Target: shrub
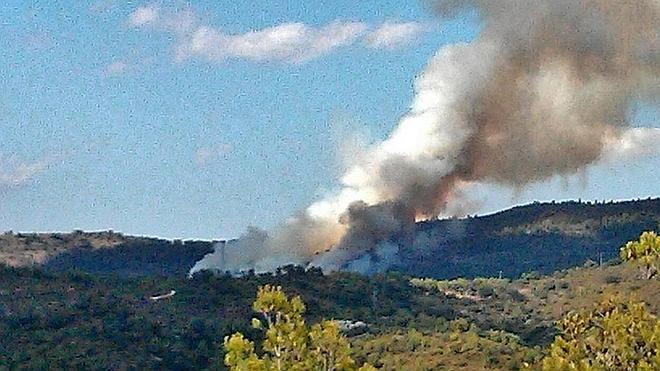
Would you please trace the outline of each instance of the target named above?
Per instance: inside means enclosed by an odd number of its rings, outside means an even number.
[[[609,284],[615,284],[621,282],[621,277],[620,277],[616,275],[609,275],[605,277],[605,282]]]
[[[658,273],[658,267],[660,264],[660,237],[654,232],[643,232],[638,241],[630,241],[620,249],[620,256],[623,261],[633,261],[639,264],[639,266],[644,278],[650,279]]]
[[[289,299],[280,288],[268,285],[260,287],[252,308],[261,315],[262,320],[253,319],[253,328],[262,329],[265,321],[265,337],[261,347],[264,355],[260,356],[255,352],[254,343],[248,340],[239,332],[225,338],[224,345],[226,352],[224,363],[232,370],[240,371],[292,370],[358,370],[350,354],[350,344],[340,333],[339,327],[335,321],[324,321],[311,327],[306,326],[303,316],[305,309],[304,304],[299,296]],[[373,370],[372,366],[365,364],[359,370]]]
[[[558,325],[560,332],[551,346],[549,354],[542,360],[542,369],[547,371],[578,370],[660,370],[660,324],[655,316],[648,312],[643,304],[612,298],[604,301],[591,310],[570,313],[560,321]]]

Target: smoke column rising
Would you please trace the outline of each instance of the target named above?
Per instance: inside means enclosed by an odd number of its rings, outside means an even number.
[[[271,271],[285,263],[317,265],[327,270],[350,269],[368,273],[385,269],[396,260],[400,242],[408,238],[417,219],[436,217],[449,205],[463,202],[462,186],[471,183],[495,183],[519,188],[558,175],[572,174],[606,156],[608,152],[623,144],[632,152],[657,145],[658,131],[637,129],[631,134],[626,116],[630,103],[638,99],[656,101],[660,93],[659,0],[446,0],[433,2],[433,7],[441,18],[452,17],[467,9],[477,8],[484,22],[479,36],[474,42],[449,45],[439,50],[415,83],[415,97],[409,111],[400,121],[388,139],[368,150],[341,179],[341,190],[314,203],[271,233],[249,228],[245,235],[198,262],[192,271],[203,269]]]

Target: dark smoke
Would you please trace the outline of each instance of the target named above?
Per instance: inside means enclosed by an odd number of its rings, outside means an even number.
[[[342,177],[342,190],[317,202],[269,236],[258,239],[248,235],[233,246],[232,258],[214,265],[212,255],[199,262],[194,270],[207,268],[272,270],[282,263],[314,264],[327,269],[350,269],[369,272],[387,269],[396,260],[400,242],[408,240],[415,219],[436,217],[450,206],[467,202],[462,190],[466,184],[493,183],[517,188],[558,175],[574,174],[620,148],[644,152],[643,146],[657,147],[657,131],[630,132],[626,114],[632,101],[641,100],[656,101],[660,92],[660,67],[658,34],[660,14],[660,0],[442,0],[431,3],[442,19],[452,17],[467,9],[477,9],[483,21],[479,37],[472,42],[445,46],[433,57],[415,83],[416,96],[410,109],[387,140],[374,146]]]

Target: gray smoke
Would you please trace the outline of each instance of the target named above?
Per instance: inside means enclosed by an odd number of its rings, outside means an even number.
[[[348,269],[370,272],[387,269],[397,258],[399,244],[414,240],[410,235],[415,220],[435,217],[451,206],[464,202],[463,186],[476,183],[494,183],[518,188],[559,175],[573,174],[605,157],[611,150],[623,147],[642,153],[657,146],[658,130],[630,133],[626,114],[631,103],[638,99],[656,101],[660,92],[660,51],[658,39],[660,0],[443,0],[432,3],[441,18],[450,18],[467,9],[477,9],[483,21],[479,37],[472,42],[446,46],[437,52],[415,83],[415,98],[410,109],[389,137],[366,152],[341,179],[341,190],[318,201],[270,234],[254,230],[227,247],[222,265],[212,264],[214,254],[203,259],[193,270],[212,268],[235,271],[251,268],[266,272],[286,263],[311,264],[327,269]]]

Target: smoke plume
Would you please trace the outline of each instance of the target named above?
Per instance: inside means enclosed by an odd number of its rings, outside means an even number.
[[[395,260],[401,244],[409,240],[415,220],[435,217],[443,212],[449,203],[461,203],[463,185],[473,183],[494,183],[518,188],[557,175],[572,174],[604,157],[610,147],[623,143],[634,148],[639,145],[654,146],[639,131],[630,135],[626,113],[633,100],[656,100],[660,92],[660,52],[658,40],[660,0],[443,0],[432,3],[441,18],[450,18],[465,10],[476,9],[483,20],[479,36],[473,42],[444,46],[430,61],[415,83],[415,97],[409,111],[387,139],[367,151],[341,179],[341,190],[316,202],[270,234],[255,229],[199,262],[193,270],[209,268],[234,271],[250,269],[268,271],[287,263],[312,264],[329,270],[346,269],[370,272],[386,269]]]

